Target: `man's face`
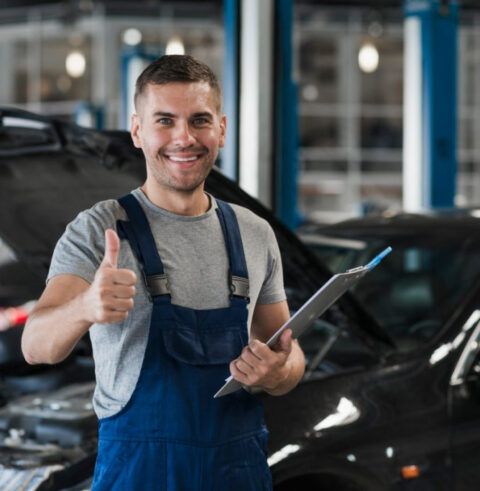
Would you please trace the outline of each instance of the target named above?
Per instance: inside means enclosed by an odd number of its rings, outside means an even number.
[[[224,146],[226,123],[225,115],[219,115],[219,103],[215,93],[207,83],[201,82],[192,83],[171,83],[160,85],[149,84],[137,102],[137,114],[132,116],[132,138],[135,146],[142,149],[147,162],[147,181],[152,179],[161,187],[182,192],[190,192],[202,185],[215,162],[219,149]]]

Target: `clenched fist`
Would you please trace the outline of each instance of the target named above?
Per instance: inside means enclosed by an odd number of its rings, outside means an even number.
[[[105,230],[105,254],[103,260],[96,273],[94,280],[88,289],[85,295],[85,304],[87,307],[86,315],[89,322],[94,323],[115,323],[120,322],[126,319],[129,311],[133,308],[134,304],[135,286],[137,279],[136,275],[132,270],[126,269],[118,269],[117,265],[120,246],[120,241],[116,232],[112,229]]]

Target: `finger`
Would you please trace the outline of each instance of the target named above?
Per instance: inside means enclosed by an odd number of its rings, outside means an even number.
[[[116,284],[112,287],[112,295],[116,298],[120,298],[127,299],[132,298],[135,296],[136,290],[135,286],[127,286]]]
[[[262,360],[255,355],[250,349],[251,348],[247,347],[242,351],[240,358],[241,359],[255,370],[258,365],[262,363]]]
[[[238,381],[244,384],[248,382],[248,379],[246,375],[239,370],[236,366],[236,361],[238,360],[233,360],[230,364],[230,372],[233,378]]]
[[[256,339],[254,339],[249,343],[248,347],[251,352],[258,358],[261,360],[265,360],[269,358],[271,349],[264,343]]]
[[[131,299],[113,299],[106,303],[104,305],[107,310],[122,312],[124,312],[128,311],[132,309],[134,305],[134,301],[130,298]]]
[[[278,352],[282,352],[286,354],[290,353],[290,352],[292,348],[292,333],[291,329],[286,329],[282,334],[280,338],[275,347],[275,351]]]
[[[237,359],[234,363],[234,365],[238,371],[247,377],[252,373],[253,373],[253,369],[246,363],[240,359]]]
[[[136,285],[137,277],[134,271],[127,269],[117,269],[114,273],[112,280],[115,285],[132,286]]]
[[[255,373],[255,367],[251,365],[246,361],[242,358],[239,358],[236,362],[236,367],[243,373],[247,375],[250,375]]]
[[[101,266],[115,268],[117,267],[119,250],[120,248],[120,241],[118,236],[116,232],[112,229],[107,229],[105,232],[105,254]]]
[[[248,345],[243,348],[242,353],[248,352],[249,353],[259,360],[263,360],[263,358],[262,354],[265,355],[264,351],[264,347],[268,349],[268,347],[261,342],[257,340],[252,340]]]
[[[105,314],[101,316],[97,322],[101,324],[105,324],[120,323],[124,321],[128,316],[128,312],[109,311],[104,313]]]

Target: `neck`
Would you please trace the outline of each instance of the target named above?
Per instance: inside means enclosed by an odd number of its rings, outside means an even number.
[[[173,213],[186,216],[198,216],[203,214],[210,208],[210,199],[205,193],[203,184],[193,191],[183,192],[166,188],[158,189],[151,185],[148,180],[142,185],[141,189],[150,201],[157,206]]]

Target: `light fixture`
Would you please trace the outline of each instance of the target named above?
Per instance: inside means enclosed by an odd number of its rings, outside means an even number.
[[[86,65],[86,61],[85,57],[83,53],[79,51],[71,51],[67,56],[65,62],[66,70],[68,74],[73,78],[78,78],[82,77],[85,71]]]
[[[129,28],[124,31],[123,36],[122,38],[124,43],[130,46],[135,46],[141,43],[142,39],[142,35],[141,31],[135,28]]]
[[[358,58],[358,63],[361,70],[365,73],[372,73],[376,71],[378,67],[379,63],[379,54],[378,50],[374,44],[370,42],[365,42],[361,47],[359,51]]]
[[[316,101],[319,95],[319,94],[318,90],[316,86],[312,84],[307,84],[307,85],[303,87],[302,94],[304,100],[311,102]]]
[[[181,55],[185,54],[185,49],[184,44],[182,40],[179,36],[173,36],[168,40],[166,48],[166,54],[169,55]]]

